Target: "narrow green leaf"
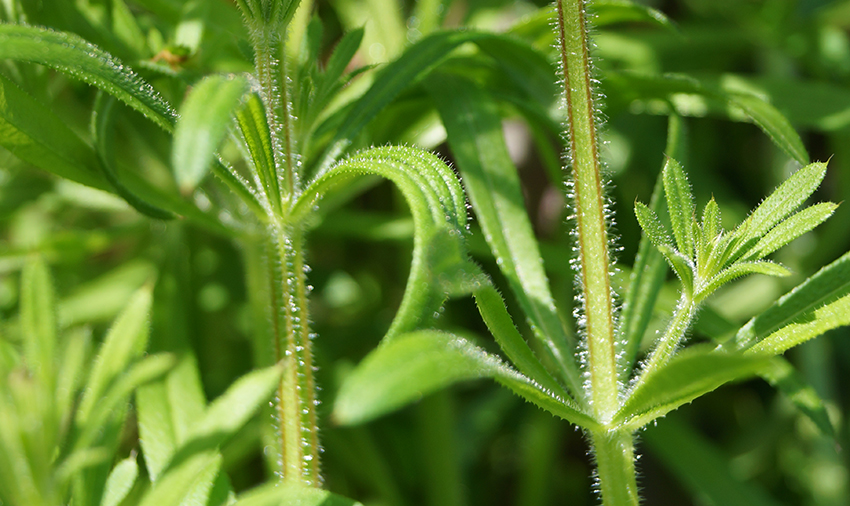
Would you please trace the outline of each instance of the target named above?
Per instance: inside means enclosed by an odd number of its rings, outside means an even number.
[[[194,86],[180,108],[180,115],[174,135],[174,143],[172,153],[172,164],[176,179],[183,194],[189,194],[203,180],[216,156],[215,152],[227,133],[233,113],[239,104],[248,86],[245,77],[208,76]]]
[[[2,75],[0,75],[0,144],[17,157],[43,170],[85,185],[100,189],[107,189],[107,184],[98,172],[96,155],[60,118]]]
[[[461,381],[490,377],[506,386],[522,397],[571,422],[586,427],[597,427],[596,421],[555,394],[544,390],[531,381],[508,367],[496,357],[488,354],[461,337],[437,331],[417,331],[402,336],[374,350],[343,382],[334,405],[333,418],[339,423],[348,425],[362,423],[401,407],[439,389]]]
[[[206,405],[196,361],[193,355],[184,352],[177,365],[164,380],[140,387],[136,392],[136,405],[141,446],[149,476],[153,483],[157,480],[180,446],[185,443],[194,425],[203,417]]]
[[[21,329],[24,340],[24,356],[28,369],[37,375],[45,388],[52,389],[54,381],[54,365],[57,336],[54,297],[52,281],[47,265],[41,257],[35,256],[30,258],[24,266],[21,282],[21,304],[20,311]]]
[[[630,72],[607,72],[603,79],[611,101],[623,101],[622,107],[628,104],[643,105],[654,103],[656,107],[646,107],[646,110],[658,110],[656,98],[672,105],[672,110],[683,116],[704,116],[707,108],[714,113],[725,116],[733,120],[740,120],[739,116],[729,114],[731,110],[740,111],[764,131],[774,143],[793,158],[802,164],[808,163],[808,155],[801,139],[781,113],[769,103],[760,97],[734,90],[728,90],[709,79],[698,79],[691,76],[680,74],[649,75]],[[694,101],[681,101],[682,97],[698,97],[701,106],[697,108],[688,107]]]
[[[822,269],[776,301],[771,307],[752,319],[738,331],[734,339],[724,344],[724,347],[740,349],[747,348],[792,322],[831,302],[850,294],[850,251]]]
[[[272,483],[251,490],[240,496],[233,506],[364,506],[360,503],[331,493],[325,490],[303,486],[296,484],[285,484]]]
[[[428,79],[428,87],[446,128],[450,145],[486,239],[494,253],[500,267],[544,349],[558,366],[573,395],[581,397],[583,389],[578,369],[574,361],[571,347],[572,343],[555,308],[539,249],[523,200],[518,174],[510,159],[504,139],[498,107],[495,101],[469,81],[453,75],[442,74]]]
[[[85,426],[89,416],[114,379],[123,371],[134,358],[142,354],[147,343],[149,327],[148,317],[151,304],[151,287],[145,286],[136,293],[122,313],[114,323],[100,348],[91,371],[87,385],[77,413],[77,421],[81,426]]]
[[[515,327],[502,298],[496,289],[486,277],[481,283],[481,286],[473,291],[476,303],[483,320],[505,354],[513,364],[525,375],[534,379],[544,387],[566,398],[567,394],[560,385],[542,365]]]
[[[343,74],[360,46],[363,39],[364,32],[364,28],[359,28],[345,33],[337,44],[328,60],[323,73],[321,82],[316,93],[316,102],[321,107],[330,97],[330,92],[335,89]]]
[[[115,141],[115,98],[99,91],[95,101],[90,128],[96,151],[100,162],[99,166],[105,179],[109,182],[113,190],[135,209],[141,213],[153,218],[165,220],[175,218],[174,214],[154,206],[137,196],[121,182],[115,168],[116,164]]]
[[[801,164],[806,164],[810,161],[808,154],[800,138],[788,121],[779,111],[763,99],[754,95],[739,93],[730,93],[725,96],[730,103],[742,109],[773,141],[777,145],[783,149],[788,155]]]
[[[744,257],[756,259],[762,258],[775,251],[818,226],[833,214],[838,205],[830,202],[824,202],[809,207],[791,216],[777,225],[763,237],[759,241]]]
[[[206,451],[196,454],[185,460],[161,478],[142,498],[139,506],[175,506],[204,505],[221,466],[222,456],[214,451]]]
[[[91,330],[78,328],[67,332],[63,340],[61,354],[62,359],[59,365],[56,380],[55,408],[59,420],[66,421],[71,419],[78,390],[84,380],[89,357],[89,349],[91,345]]]
[[[642,230],[656,248],[664,246],[669,247],[673,246],[672,242],[665,228],[655,212],[641,202],[635,202],[635,213]]]
[[[176,362],[174,356],[168,353],[160,353],[147,356],[137,362],[113,381],[98,400],[97,404],[86,414],[86,418],[81,423],[79,415],[77,419],[77,429],[81,432],[75,443],[75,448],[82,449],[96,444],[106,425],[116,421],[114,429],[120,431],[127,401],[130,396],[138,387],[160,378],[173,368]]]
[[[703,212],[702,221],[702,228],[704,233],[705,239],[711,240],[721,233],[722,229],[721,220],[721,215],[719,207],[713,197],[706,205]]]
[[[760,376],[784,394],[803,414],[807,416],[824,435],[835,438],[836,433],[823,401],[811,385],[807,384],[804,379],[796,370],[793,365],[782,357],[776,355],[758,372]]]
[[[694,213],[694,204],[688,180],[681,166],[673,158],[668,158],[663,171],[663,177],[668,209],[674,234],[679,251],[687,258],[694,258],[694,237],[692,225],[695,218]]]
[[[721,286],[737,278],[751,274],[762,274],[772,276],[787,276],[792,273],[785,267],[779,264],[763,260],[752,262],[743,262],[737,263],[725,269],[703,284],[696,287],[695,298],[697,302],[701,301],[710,295]]]
[[[841,326],[850,325],[850,295],[846,295],[841,298],[798,317],[795,321],[774,332],[745,351],[750,354],[773,355],[781,354],[788,349],[820,335],[831,329]]]
[[[819,186],[825,175],[827,167],[825,163],[816,162],[800,169],[784,182],[752,212],[750,216],[733,232],[738,240],[737,248],[733,251],[733,259],[735,254],[748,246],[753,241],[760,239],[777,224],[783,220],[802,204]]]
[[[720,454],[714,446],[672,416],[658,422],[658,426],[648,428],[642,436],[650,450],[657,455],[669,472],[675,476],[695,497],[699,497],[708,506],[781,506],[765,492],[754,484],[742,481],[740,474],[736,473],[728,458]]]
[[[283,370],[281,366],[276,365],[249,373],[240,378],[209,406],[203,416],[192,425],[183,443],[176,452],[163,473],[163,479],[177,469],[181,469],[185,462],[214,450],[231,437],[268,401],[274,391],[278,387]]]
[[[128,494],[132,488],[138,475],[138,466],[136,462],[135,457],[131,456],[119,462],[109,475],[101,502],[101,506],[118,506]]]
[[[635,430],[693,400],[716,389],[726,383],[754,375],[765,365],[766,361],[763,357],[748,357],[737,354],[715,353],[706,348],[689,348],[679,353],[662,368],[647,378],[629,396],[615,417],[615,423]]]
[[[279,182],[276,175],[276,165],[273,144],[264,104],[258,93],[251,93],[247,97],[243,106],[237,111],[236,116],[242,139],[248,152],[249,162],[253,164],[254,172],[258,175],[268,201],[272,208],[279,211],[281,207]]]
[[[28,26],[2,24],[0,28],[0,59],[12,59],[45,65],[82,80],[107,92],[141,113],[167,131],[172,131],[176,116],[171,108],[151,86],[116,58],[76,35]]]
[[[671,30],[676,30],[675,25],[662,12],[647,6],[628,0],[594,0],[591,7],[594,14],[593,24],[597,27],[606,26],[619,23],[627,22],[641,22],[650,23]]]

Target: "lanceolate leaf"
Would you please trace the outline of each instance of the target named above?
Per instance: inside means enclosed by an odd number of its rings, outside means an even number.
[[[242,495],[233,506],[362,506],[361,503],[333,494],[325,490],[309,487],[304,487],[297,484],[293,485],[273,483],[249,491]]]
[[[744,257],[761,258],[771,253],[816,227],[831,216],[839,205],[828,202],[824,202],[809,207],[793,215],[776,226],[757,243],[750,252],[746,253]]]
[[[86,389],[77,414],[77,422],[84,426],[89,416],[114,379],[125,369],[132,360],[143,352],[148,338],[148,315],[151,304],[151,290],[150,286],[145,286],[136,293],[120,316],[115,322],[106,337],[92,368]]]
[[[248,152],[249,162],[254,166],[254,171],[258,176],[271,209],[279,211],[281,207],[279,182],[277,177],[277,173],[273,143],[266,114],[265,107],[258,93],[251,93],[246,99],[242,108],[238,110],[236,115],[242,139]]]
[[[668,234],[657,215],[657,214],[641,202],[635,202],[635,213],[644,235],[648,238],[656,248],[663,246],[672,247],[672,242]]]
[[[759,239],[796,209],[818,188],[826,173],[826,163],[816,162],[802,168],[785,181],[753,211],[751,215],[736,229],[734,233],[738,241],[736,251],[743,249],[751,242]],[[731,256],[735,256],[735,251]]]
[[[847,253],[818,272],[778,300],[769,308],[751,320],[738,331],[734,339],[724,344],[724,347],[741,349],[750,347],[760,340],[828,303],[850,294],[850,253]]]
[[[663,171],[663,176],[666,198],[674,235],[680,252],[687,258],[694,258],[694,237],[692,224],[694,220],[694,204],[689,183],[681,166],[674,159],[668,159]]]
[[[105,91],[143,114],[167,131],[172,130],[176,117],[172,109],[151,86],[117,59],[76,35],[28,26],[0,24],[0,59],[12,59],[45,65],[80,79]]]
[[[460,337],[437,331],[418,331],[401,336],[373,351],[344,382],[336,398],[333,416],[338,422],[346,424],[362,423],[401,407],[439,389],[461,381],[488,377],[496,380],[526,399],[571,422],[584,427],[594,427],[598,425],[590,417],[553,393],[544,391],[534,383],[505,365],[501,360],[487,353]]]
[[[109,475],[101,502],[101,506],[118,506],[124,499],[130,491],[133,486],[138,475],[138,466],[136,462],[135,457],[131,456],[119,462]]]
[[[772,355],[780,354],[789,349],[839,326],[850,325],[850,295],[846,295],[839,299],[802,315],[792,323],[788,324],[747,349],[747,353]]]
[[[195,457],[217,449],[219,445],[234,435],[268,400],[278,386],[283,369],[277,365],[249,373],[238,380],[223,394],[210,404],[203,416],[192,425],[183,443],[163,473],[163,480],[176,469],[180,469],[185,462]]]
[[[573,360],[570,340],[556,311],[538,247],[523,201],[519,179],[506,148],[496,102],[465,79],[442,73],[428,81],[430,91],[448,133],[449,144],[456,159],[467,190],[487,240],[539,340],[559,367],[573,394],[580,397],[582,389],[577,367]]]
[[[46,388],[52,388],[54,380],[55,368],[54,362],[57,337],[53,287],[51,277],[47,266],[40,257],[34,257],[26,263],[23,271],[21,283],[21,307],[20,311],[21,327],[24,339],[24,357],[27,363],[27,367],[40,378]]]
[[[221,466],[222,456],[214,451],[206,451],[194,455],[190,458],[184,461],[161,479],[145,494],[141,501],[141,506],[181,506],[185,504],[193,504],[204,505]]]
[[[247,81],[242,77],[211,76],[204,79],[193,88],[181,107],[180,116],[174,136],[174,144],[172,154],[172,166],[181,192],[188,194],[198,185],[208,172],[211,164],[216,157],[215,152],[226,134],[234,111],[239,104],[247,87]]]
[[[636,429],[701,396],[716,389],[725,383],[756,374],[766,362],[764,358],[712,352],[705,348],[696,348],[681,352],[666,365],[650,376],[633,391],[615,417],[615,422],[632,429]]]
[[[67,127],[61,119],[5,77],[0,74],[0,144],[19,158],[43,170],[85,185],[100,189],[107,189],[107,185],[98,172],[95,152]]]
[[[696,300],[700,301],[712,293],[721,286],[739,277],[751,274],[761,274],[773,276],[786,276],[790,275],[790,271],[782,265],[767,261],[759,261],[755,262],[743,262],[737,263],[722,271],[712,278],[704,285],[697,287]]]

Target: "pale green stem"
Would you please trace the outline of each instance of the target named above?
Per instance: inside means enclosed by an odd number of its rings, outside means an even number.
[[[283,27],[270,24],[250,27],[255,56],[256,75],[268,119],[277,176],[271,183],[268,197],[271,205],[266,237],[266,250],[270,283],[272,326],[276,362],[284,364],[284,371],[279,388],[275,407],[279,433],[280,471],[285,482],[318,487],[320,482],[319,443],[316,412],[316,388],[314,380],[307,298],[308,294],[305,270],[303,236],[300,224],[287,222],[288,204],[297,198],[298,184],[296,153],[293,139],[291,101],[284,57],[284,44],[286,33]]]
[[[643,366],[636,384],[633,386],[633,390],[646,381],[649,377],[666,364],[675,353],[689,328],[695,314],[697,306],[689,296],[683,293],[671,320],[662,337],[658,342]]]
[[[616,348],[613,318],[613,306],[609,272],[610,264],[605,209],[597,147],[596,125],[586,24],[584,0],[557,0],[563,73],[568,113],[569,140],[574,190],[580,264],[580,278],[583,294],[589,361],[591,399],[595,417],[603,423],[611,418],[618,408],[619,388],[616,361]]]
[[[272,311],[272,325],[276,360],[284,365],[284,374],[279,387],[276,409],[276,416],[280,433],[280,469],[286,482],[315,486],[320,486],[319,442],[316,415],[316,389],[313,373],[313,367],[307,298],[308,293],[303,255],[303,238],[300,232],[287,227],[269,227],[269,242],[267,247]]]
[[[636,506],[640,503],[636,480],[634,444],[634,438],[632,432],[621,429],[607,432],[597,432],[591,433],[591,442],[596,462],[600,491],[605,505],[630,506]]]

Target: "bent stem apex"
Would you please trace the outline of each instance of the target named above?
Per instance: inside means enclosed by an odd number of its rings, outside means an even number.
[[[594,416],[603,427],[610,422],[619,405],[620,389],[617,370],[617,345],[615,337],[606,215],[601,177],[588,41],[585,0],[557,0],[557,10],[561,61],[568,119],[569,160],[571,164],[578,238],[579,272],[586,329],[588,389]],[[638,501],[634,462],[633,434],[627,431],[601,429],[590,434],[597,465],[597,474],[604,504],[608,506],[637,505]]]

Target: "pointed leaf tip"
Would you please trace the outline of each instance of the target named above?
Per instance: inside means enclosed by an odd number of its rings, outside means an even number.
[[[679,251],[688,258],[694,258],[694,237],[692,224],[694,219],[694,204],[689,182],[681,165],[674,159],[668,158],[663,171],[663,178],[668,207],[674,234]]]

